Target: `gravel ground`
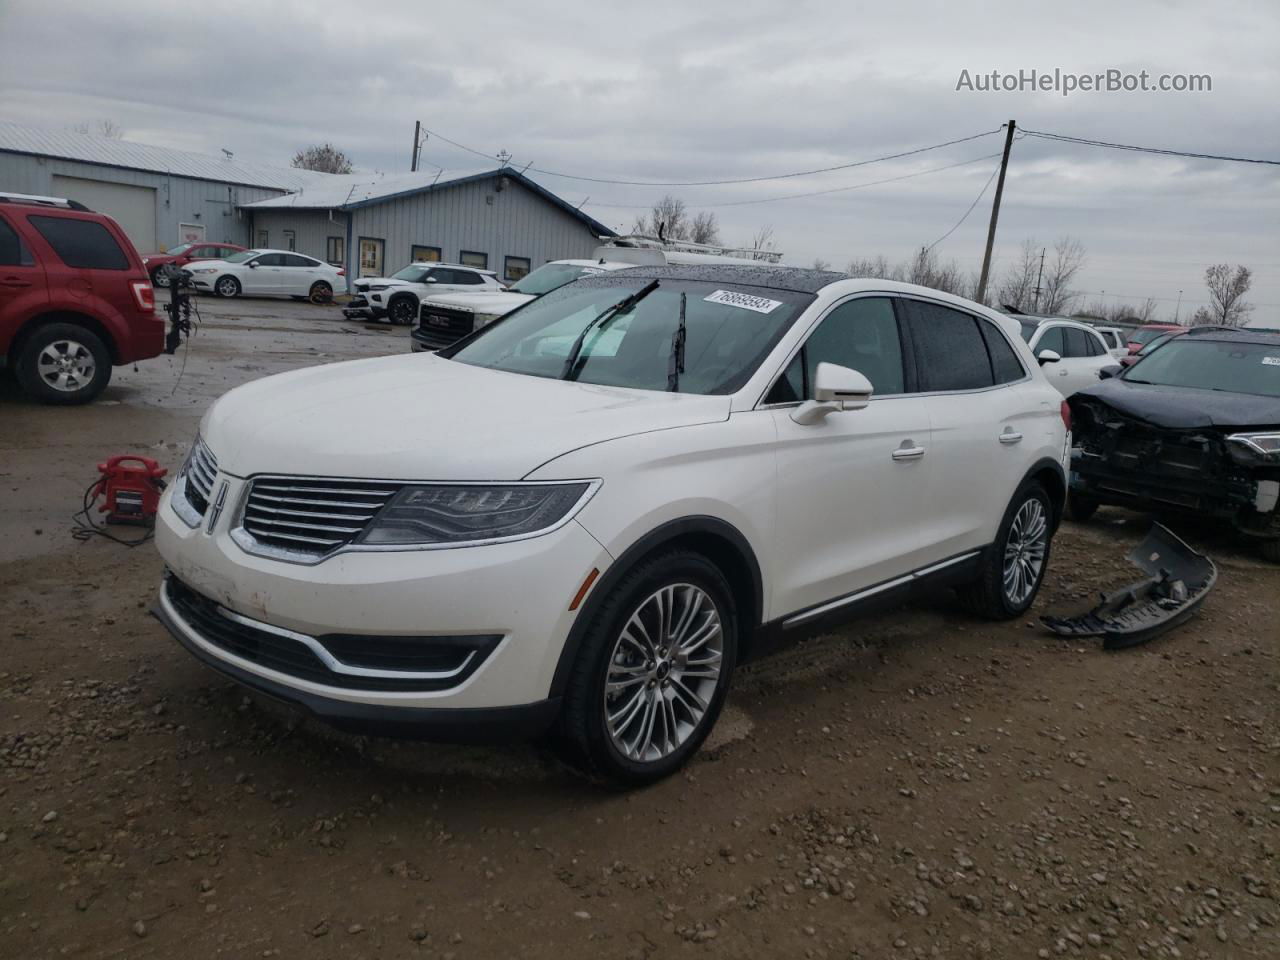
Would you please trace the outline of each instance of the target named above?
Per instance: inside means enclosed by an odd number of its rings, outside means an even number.
[[[405,331],[343,322],[335,310],[284,301],[200,302],[206,320],[178,379],[182,356],[120,371],[101,404],[68,410],[34,406],[0,384],[0,624],[0,957],[564,957],[734,956],[739,957],[1277,957],[1280,952],[1280,739],[1277,734],[1280,571],[1208,527],[1178,528],[1219,562],[1222,578],[1197,619],[1168,637],[1120,654],[1044,635],[1031,620],[995,625],[969,619],[944,594],[810,640],[742,671],[714,739],[683,774],[642,792],[621,794],[578,779],[540,747],[464,748],[346,737],[244,693],[188,657],[148,614],[161,566],[154,550],[72,540],[68,521],[100,458],[130,449],[178,466],[207,402],[234,384],[293,366],[405,350]],[[1146,518],[1105,509],[1088,525],[1063,524],[1036,613],[1077,609],[1096,591],[1133,578],[1122,555],[1146,531]]]

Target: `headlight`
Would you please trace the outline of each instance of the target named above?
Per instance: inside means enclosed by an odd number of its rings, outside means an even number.
[[[526,537],[551,531],[568,520],[598,486],[598,482],[583,481],[567,483],[522,483],[503,485],[478,484],[409,486],[400,490],[372,522],[358,542],[364,545],[438,544],[453,545]]]
[[[383,284],[381,285],[371,285],[368,289],[376,291],[380,291],[388,289],[389,285]]]
[[[217,272],[218,268],[205,267],[207,268],[188,268],[190,273],[197,274],[208,274]]]
[[[489,313],[476,313],[474,316],[474,324],[473,329],[478,330],[498,319],[502,315]]]
[[[1244,433],[1229,435],[1227,439],[1245,446],[1258,455],[1273,458],[1280,458],[1280,433],[1273,432],[1267,433]]]

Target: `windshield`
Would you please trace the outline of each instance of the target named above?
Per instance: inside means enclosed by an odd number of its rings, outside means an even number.
[[[393,279],[403,280],[408,282],[417,283],[425,282],[425,279],[431,267],[418,264],[411,264],[392,275]]]
[[[252,250],[246,250],[230,254],[223,258],[225,262],[232,263],[241,263],[259,255],[262,251]]]
[[[1131,333],[1128,341],[1132,343],[1146,344],[1159,337],[1164,335],[1170,331],[1163,329],[1141,329],[1141,328]]]
[[[182,243],[165,251],[165,255],[170,255],[175,256],[180,255],[194,245],[191,243]]]
[[[797,317],[814,299],[812,295],[761,287],[664,279],[630,310],[614,314],[593,328],[582,341],[575,370],[578,382],[653,390],[668,390],[674,338],[679,325],[680,295],[686,294],[684,368],[678,379],[679,392],[701,394],[729,394],[743,385]],[[643,288],[651,279],[630,275],[587,278],[549,293],[504,317],[455,350],[442,354],[460,362],[526,375],[560,379],[578,336],[605,311]]]
[[[1029,343],[1039,326],[1039,322],[1023,320],[1019,322],[1021,335],[1024,340]]]
[[[1268,344],[1205,340],[1183,336],[1175,338],[1130,367],[1123,378],[1134,382],[1280,397],[1280,342]]]
[[[548,263],[531,272],[509,287],[508,291],[530,295],[541,296],[585,275],[596,274],[603,272],[597,268],[577,265],[557,263]]]
[[[1138,351],[1138,356],[1144,356],[1161,346],[1172,338],[1173,334],[1166,333],[1157,337],[1149,342]]]

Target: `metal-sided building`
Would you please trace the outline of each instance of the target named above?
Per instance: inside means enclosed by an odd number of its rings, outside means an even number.
[[[338,175],[268,166],[67,131],[0,121],[0,191],[66,197],[117,219],[143,255],[186,242],[219,241],[301,252],[346,268],[348,278],[394,272],[415,259],[460,262],[492,270],[504,281],[514,280],[550,259],[585,258],[611,230],[515,170],[503,168],[461,176],[421,173],[380,176],[369,174]]]

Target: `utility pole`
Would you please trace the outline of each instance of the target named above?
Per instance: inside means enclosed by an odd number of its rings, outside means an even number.
[[[421,126],[420,121],[415,121],[415,128],[411,158],[411,172],[416,172],[418,168],[420,141],[420,134]]]
[[[1034,309],[1038,314],[1039,308],[1040,295],[1042,291],[1041,283],[1043,274],[1043,270],[1045,255],[1047,248],[1042,248],[1042,251],[1035,290],[1035,304]]]
[[[1016,127],[1015,121],[1010,120],[1007,125],[1006,136],[993,204],[984,256],[976,298],[980,303],[985,303],[988,280],[1001,200],[1010,153]]]
[[[1177,305],[1176,303],[1174,324],[1179,326],[1180,304],[1183,292],[1180,288],[1178,292]]]

